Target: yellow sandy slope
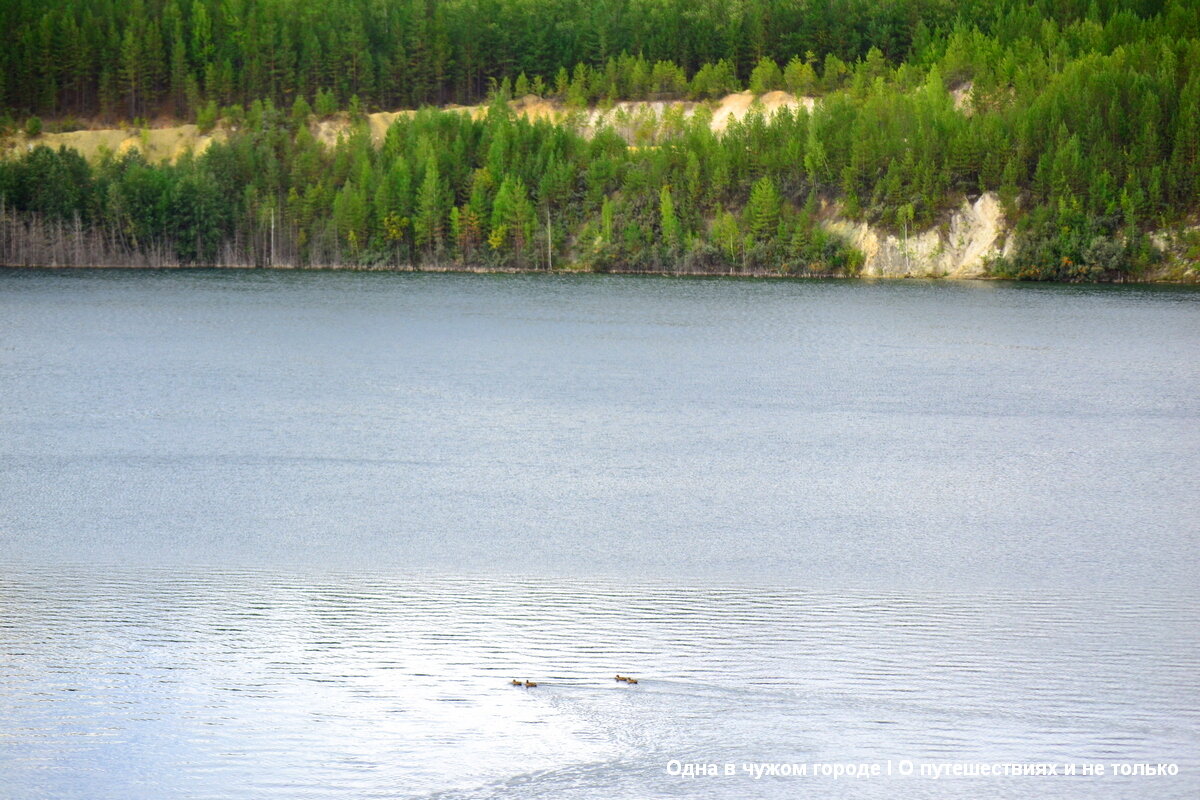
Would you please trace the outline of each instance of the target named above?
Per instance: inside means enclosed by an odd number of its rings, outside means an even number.
[[[769,116],[782,108],[812,108],[815,102],[813,97],[796,97],[781,90],[756,97],[749,92],[731,94],[719,101],[704,103],[685,101],[624,101],[607,108],[572,110],[557,102],[530,95],[512,102],[514,112],[530,119],[545,119],[572,125],[586,135],[605,125],[611,126],[633,143],[655,141],[669,111],[680,119],[692,116],[703,107],[711,112],[710,127],[716,132],[723,132],[732,121],[742,119],[754,110]],[[61,146],[75,149],[90,161],[98,160],[104,151],[119,155],[136,147],[152,162],[174,161],[187,152],[201,153],[214,141],[223,141],[228,135],[221,127],[202,135],[194,124],[141,129],[106,129],[44,134],[34,140],[27,140],[21,133],[0,141],[0,152],[10,157],[27,148],[42,144],[56,149]],[[350,129],[344,115],[314,124],[313,132],[319,140],[331,146]],[[415,113],[409,110],[368,114],[368,128],[373,141],[382,141],[388,129],[397,118]],[[445,108],[478,117],[486,113],[486,105],[450,106]]]
[[[203,136],[192,123],[174,126],[137,130],[121,129],[80,130],[68,133],[48,133],[30,141],[23,136],[11,137],[0,144],[6,156],[18,153],[24,148],[42,144],[55,149],[64,146],[76,150],[90,161],[96,161],[105,150],[118,156],[136,147],[152,162],[165,160],[173,162],[189,150],[197,154],[201,153],[215,140],[224,140],[227,134],[219,129]]]

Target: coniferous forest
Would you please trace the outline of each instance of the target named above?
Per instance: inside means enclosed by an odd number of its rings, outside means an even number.
[[[393,266],[678,271],[854,275],[863,256],[821,223],[833,214],[897,233],[943,225],[950,210],[988,191],[999,197],[1016,243],[988,266],[996,276],[1054,280],[1137,279],[1162,260],[1160,231],[1194,231],[1200,206],[1200,6],[1187,0],[546,0],[2,0],[0,14],[8,45],[0,50],[0,134],[13,145],[0,163],[0,263]],[[106,126],[140,129],[181,122],[221,134],[196,153],[154,162],[138,149],[92,157],[42,144],[47,132]],[[744,117],[717,131],[710,123],[715,100],[746,89],[757,95],[779,90],[810,101]],[[638,132],[585,124],[586,109],[626,100],[669,101],[653,124]],[[535,120],[510,103],[534,95],[563,113]],[[396,118],[382,136],[371,136],[368,113],[421,108]],[[335,121],[343,131],[332,143],[318,132]],[[473,114],[438,106],[483,104]]]

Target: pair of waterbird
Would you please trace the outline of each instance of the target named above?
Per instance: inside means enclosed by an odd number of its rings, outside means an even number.
[[[532,688],[537,687],[538,684],[527,679],[523,682],[517,679],[512,679],[510,682],[512,686],[522,686],[526,688]],[[618,674],[614,677],[618,681],[630,684],[638,684],[638,679],[631,677]]]

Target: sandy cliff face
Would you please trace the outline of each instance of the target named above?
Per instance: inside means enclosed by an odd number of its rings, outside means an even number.
[[[951,216],[947,226],[921,231],[911,231],[907,238],[881,231],[867,224],[835,219],[826,223],[826,228],[846,238],[850,244],[862,252],[865,258],[862,274],[869,277],[935,277],[972,278],[985,277],[986,259],[1003,254],[1010,237],[999,202],[993,194],[985,193],[973,203],[964,202]]]

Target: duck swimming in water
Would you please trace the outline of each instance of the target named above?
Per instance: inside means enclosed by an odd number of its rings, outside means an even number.
[[[538,683],[527,680],[523,683],[526,688],[532,688],[537,687]]]
[[[625,681],[630,684],[637,684],[638,682],[639,681],[635,678],[631,677],[627,677],[626,676]]]
[[[629,679],[628,677],[622,676],[618,673],[615,677],[616,682],[617,681],[628,681]]]
[[[514,680],[511,680],[511,685],[516,686],[521,686],[523,685],[521,681],[516,679],[512,679]]]

